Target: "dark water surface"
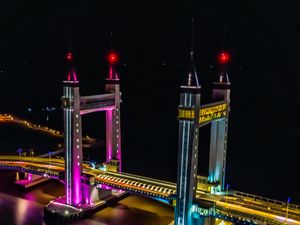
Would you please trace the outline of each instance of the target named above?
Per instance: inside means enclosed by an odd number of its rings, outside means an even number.
[[[64,194],[64,187],[59,181],[51,180],[45,183],[26,190],[14,184],[15,176],[15,172],[9,171],[0,171],[0,225],[52,225],[56,224],[77,225],[168,225],[173,219],[173,208],[167,205],[148,199],[135,196],[131,196],[119,202],[119,203],[105,209],[84,220],[62,223],[45,222],[43,216],[43,210],[45,205],[51,200]]]

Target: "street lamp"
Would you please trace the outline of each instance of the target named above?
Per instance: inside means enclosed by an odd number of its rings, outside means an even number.
[[[289,202],[290,204],[291,199],[292,198],[288,197],[287,202],[286,215],[285,221],[287,222],[288,218]]]
[[[21,157],[22,149],[20,147],[17,151],[19,154],[19,161],[21,161]]]

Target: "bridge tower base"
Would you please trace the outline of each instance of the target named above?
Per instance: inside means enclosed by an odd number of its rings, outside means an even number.
[[[216,219],[212,217],[209,217],[197,215],[197,217],[194,217],[193,220],[193,225],[216,225]]]
[[[60,198],[55,199],[45,206],[44,211],[44,216],[45,220],[58,221],[62,221],[77,220],[85,218],[111,205],[116,203],[121,200],[129,196],[127,192],[122,191],[122,192],[104,188],[105,187],[99,188],[93,185],[83,184],[82,183],[83,203],[75,205],[69,206],[66,202],[65,196]]]

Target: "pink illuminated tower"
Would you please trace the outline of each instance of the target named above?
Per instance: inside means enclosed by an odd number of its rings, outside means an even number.
[[[63,89],[62,106],[64,113],[64,128],[65,160],[65,192],[66,204],[71,205],[76,205],[82,202],[81,180],[82,170],[82,145],[81,124],[80,105],[79,82],[75,70],[73,62],[73,55],[69,52],[66,57],[67,62],[68,66],[66,76],[66,80],[62,82],[64,86]]]
[[[118,59],[118,55],[112,51],[108,56],[109,66],[109,71],[108,76],[106,80],[105,90],[107,94],[115,94],[115,107],[112,109],[106,111],[106,155],[107,153],[106,159],[107,164],[116,164],[117,171],[120,172],[121,170],[121,135],[120,112],[120,108],[121,96],[119,79],[118,75],[116,71],[116,66]]]

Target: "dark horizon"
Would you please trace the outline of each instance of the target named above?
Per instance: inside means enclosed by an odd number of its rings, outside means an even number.
[[[202,87],[202,103],[210,102],[211,84],[219,72],[216,56],[223,48],[231,54],[231,60],[228,70],[230,80],[232,84],[227,167],[227,180],[231,188],[284,200],[291,196],[292,201],[300,203],[298,195],[298,175],[297,170],[299,163],[298,141],[300,137],[298,132],[299,122],[296,116],[300,103],[298,88],[300,68],[297,64],[300,59],[298,42],[300,35],[299,29],[300,21],[297,10],[297,3],[282,5],[278,3],[253,3],[249,1],[224,3],[197,2],[189,4],[145,3],[127,3],[91,1],[87,4],[77,0],[73,4],[58,1],[29,3],[15,0],[0,3],[3,10],[0,22],[2,29],[0,48],[0,75],[2,103],[1,113],[14,113],[22,117],[27,107],[38,109],[48,106],[60,107],[60,98],[62,94],[62,83],[65,73],[65,55],[70,45],[74,54],[75,62],[80,81],[82,95],[103,93],[105,77],[108,71],[106,56],[110,48],[109,34],[113,31],[113,47],[120,56],[119,69],[123,102],[122,107],[122,121],[123,165],[131,172],[148,175],[166,176],[176,170],[177,156],[177,108],[179,101],[179,87],[186,75],[190,40],[191,17],[195,19],[195,59],[199,77]],[[100,126],[104,119],[102,115],[88,116],[85,129],[93,135],[103,138],[103,130]],[[199,144],[206,149],[209,129],[205,128],[203,138],[207,142]],[[203,153],[203,158],[207,158],[208,150]],[[57,128],[62,128],[62,124],[56,123]],[[142,153],[143,157],[137,155]]]

